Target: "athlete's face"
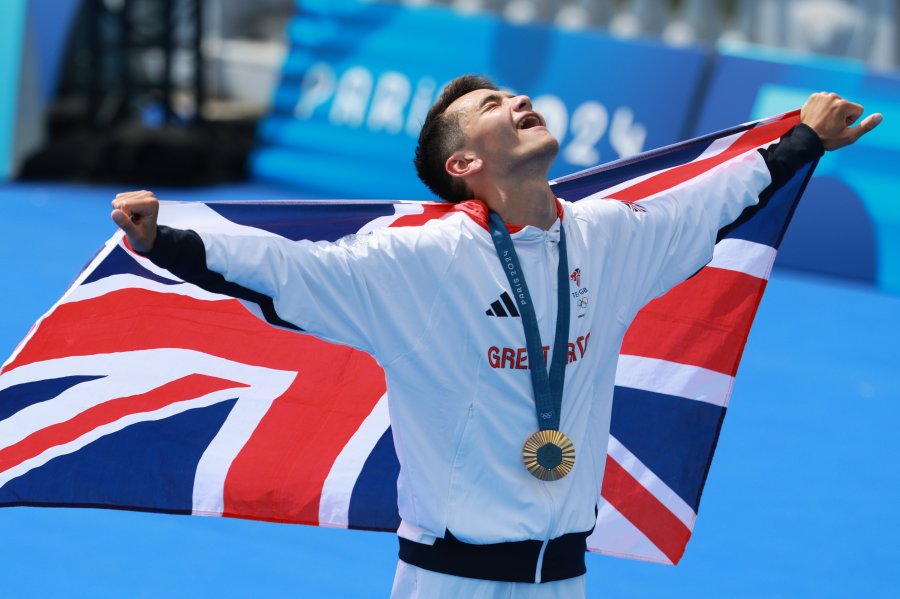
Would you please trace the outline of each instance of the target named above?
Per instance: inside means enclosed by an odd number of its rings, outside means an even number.
[[[484,89],[473,91],[457,99],[448,107],[445,114],[457,117],[466,141],[465,148],[473,152],[499,174],[529,162],[535,162],[534,168],[549,168],[558,151],[559,144],[547,128],[543,117],[534,111],[529,97],[524,95],[514,96],[508,92]]]

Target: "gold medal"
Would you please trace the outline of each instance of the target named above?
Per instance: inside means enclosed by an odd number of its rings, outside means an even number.
[[[567,475],[573,468],[575,461],[575,448],[570,439],[560,431],[547,429],[538,431],[529,437],[523,446],[522,455],[526,469],[535,477],[544,481],[556,481]]]

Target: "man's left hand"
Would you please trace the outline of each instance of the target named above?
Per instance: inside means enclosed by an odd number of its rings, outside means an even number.
[[[812,94],[801,109],[801,123],[805,124],[814,130],[821,139],[826,150],[834,150],[854,143],[863,135],[875,128],[881,122],[883,117],[880,113],[873,114],[861,121],[859,125],[852,126],[859,118],[864,110],[862,106],[843,99],[835,93],[820,92]]]

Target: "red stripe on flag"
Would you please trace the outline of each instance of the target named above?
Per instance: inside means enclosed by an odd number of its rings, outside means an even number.
[[[161,293],[140,289],[123,289],[95,298],[60,305],[43,321],[28,343],[6,370],[10,371],[25,364],[57,358],[163,348],[180,348],[193,350],[248,364],[296,372],[302,358],[327,346],[339,353],[348,353],[357,351],[347,347],[328,344],[310,336],[272,327],[252,314],[237,300],[206,301],[175,294]]]
[[[293,384],[284,395],[277,398],[231,466],[225,482],[223,515],[227,516],[303,523],[317,525],[322,488],[334,462],[352,436],[386,390],[383,372],[374,360],[362,352],[348,353],[338,359],[326,352],[311,352],[305,356],[301,371]]]
[[[43,322],[10,369],[33,362],[72,355],[89,355],[161,348],[189,349],[247,364],[298,372],[297,380],[283,396],[276,399],[232,465],[225,482],[225,516],[317,523],[321,487],[336,457],[385,391],[384,373],[370,355],[306,335],[274,328],[257,318],[236,300],[208,301],[138,289],[126,289],[95,298],[61,305]]]
[[[442,218],[455,209],[455,205],[450,203],[423,203],[423,213],[415,214],[409,214],[401,216],[391,223],[390,227],[420,226],[431,220]]]
[[[733,376],[736,372],[757,309],[766,286],[766,281],[737,271],[708,267],[645,306],[630,325],[622,344],[621,354],[661,359],[673,362],[697,366]]]
[[[673,564],[677,564],[684,552],[692,531],[661,502],[610,456],[607,456],[606,467],[602,485],[602,496],[618,511],[645,535]]]
[[[725,150],[713,156],[693,161],[657,174],[635,184],[610,194],[607,198],[633,202],[655,195],[700,175],[747,151],[778,139],[799,122],[799,110],[785,115],[783,119],[755,127],[747,131],[737,138],[734,143]]]
[[[51,425],[35,432],[18,442],[0,450],[0,473],[38,455],[53,447],[74,441],[101,426],[112,423],[131,414],[151,412],[180,401],[197,398],[223,389],[246,387],[244,384],[215,377],[193,374],[163,385],[143,394],[113,399],[92,407],[84,411],[67,421]]]

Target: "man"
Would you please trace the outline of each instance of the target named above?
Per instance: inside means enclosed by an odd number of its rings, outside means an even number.
[[[814,94],[803,107],[800,125],[773,147],[726,163],[693,182],[636,204],[594,200],[571,204],[555,199],[546,177],[559,146],[527,98],[500,91],[487,79],[466,75],[449,84],[425,120],[415,157],[420,177],[440,196],[459,204],[448,217],[417,227],[388,229],[331,243],[193,233],[156,226],[158,204],[150,192],[121,193],[113,202],[112,218],[125,232],[131,247],[180,277],[211,290],[263,299],[282,322],[311,334],[371,353],[385,370],[395,445],[401,468],[398,485],[400,557],[392,595],[396,597],[583,597],[585,540],[593,527],[605,461],[617,354],[626,329],[640,308],[709,262],[718,231],[825,150],[852,143],[881,122],[878,114],[851,128],[863,109],[832,94]]]

